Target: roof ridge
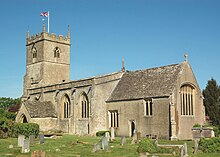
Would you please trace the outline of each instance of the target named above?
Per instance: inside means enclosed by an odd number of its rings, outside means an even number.
[[[156,69],[161,68],[174,66],[181,65],[181,63],[177,63],[175,64],[171,64],[163,66],[154,67],[146,69],[136,70],[129,71],[129,70],[126,72],[137,72],[141,71],[139,72],[143,71]]]

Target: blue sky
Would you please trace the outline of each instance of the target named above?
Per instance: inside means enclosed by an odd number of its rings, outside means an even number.
[[[26,33],[29,29],[31,35],[42,32],[42,18],[39,14],[43,11],[50,11],[50,32],[66,35],[68,25],[70,25],[71,35],[71,80],[94,76],[119,71],[121,68],[121,59],[125,58],[125,66],[127,70],[133,70],[144,69],[177,63],[184,61],[183,53],[188,52],[189,60],[201,89],[204,89],[208,80],[212,77],[220,83],[220,0],[18,0],[5,0],[1,2],[0,52],[1,57],[0,68],[0,97],[11,97],[16,98],[22,96],[23,90],[23,78],[25,74],[26,50],[25,44],[26,40]]]

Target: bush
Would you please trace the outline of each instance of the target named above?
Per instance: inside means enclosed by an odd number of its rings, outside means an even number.
[[[35,137],[37,137],[39,133],[39,125],[35,123],[15,123],[13,126],[13,134],[16,138],[19,134],[24,135],[26,136],[24,137],[29,137],[31,135],[35,135]]]
[[[215,137],[208,139],[202,138],[199,143],[199,149],[201,150],[205,153],[209,153],[220,152],[220,138],[216,137]]]
[[[137,152],[138,151],[140,153],[146,152],[151,153],[156,153],[158,151],[158,147],[157,146],[151,139],[145,138],[141,140],[139,144]]]
[[[99,136],[104,136],[106,132],[109,132],[110,135],[110,131],[108,130],[105,131],[100,131],[96,132],[96,136],[101,137]]]

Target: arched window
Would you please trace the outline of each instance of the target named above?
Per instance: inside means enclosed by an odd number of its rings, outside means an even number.
[[[60,55],[61,51],[59,47],[55,47],[54,52],[54,58],[60,58]]]
[[[62,99],[62,108],[61,117],[64,118],[69,118],[70,116],[70,100],[68,96],[66,94]]]
[[[195,95],[194,97],[195,89],[190,85],[183,85],[180,90],[181,106],[181,115],[194,115],[194,103]]]
[[[36,47],[33,47],[32,52],[32,56],[33,58],[37,58],[37,51]]]
[[[81,96],[81,100],[80,98],[81,102],[81,104],[82,110],[81,108],[82,114],[82,118],[88,118],[89,116],[89,111],[90,113],[89,108],[89,104],[88,99],[85,93],[84,92]]]

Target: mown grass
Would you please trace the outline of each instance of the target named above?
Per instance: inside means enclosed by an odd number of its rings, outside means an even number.
[[[131,144],[131,138],[126,138],[127,142],[125,146],[121,146],[121,138],[118,137],[114,142],[110,142],[109,145],[110,146],[108,151],[101,150],[96,153],[92,152],[93,146],[101,140],[101,137],[83,136],[82,137],[71,135],[65,135],[62,137],[57,139],[45,138],[45,143],[42,145],[39,144],[39,140],[37,139],[34,145],[30,147],[30,153],[25,154],[21,154],[21,148],[17,146],[17,138],[0,139],[0,157],[30,157],[32,152],[36,150],[42,150],[46,152],[46,157],[73,157],[77,156],[84,157],[113,157],[111,156],[118,157],[138,157],[139,155],[137,151],[138,144]],[[183,144],[186,142],[188,147],[188,152],[189,156],[196,157],[219,157],[220,154],[210,153],[206,153],[198,152],[196,155],[192,153],[192,146],[195,146],[193,141],[177,141],[159,140],[159,144]],[[160,157],[165,156],[173,156],[171,155],[165,155],[159,154]],[[15,146],[11,149],[9,149],[9,145]]]

